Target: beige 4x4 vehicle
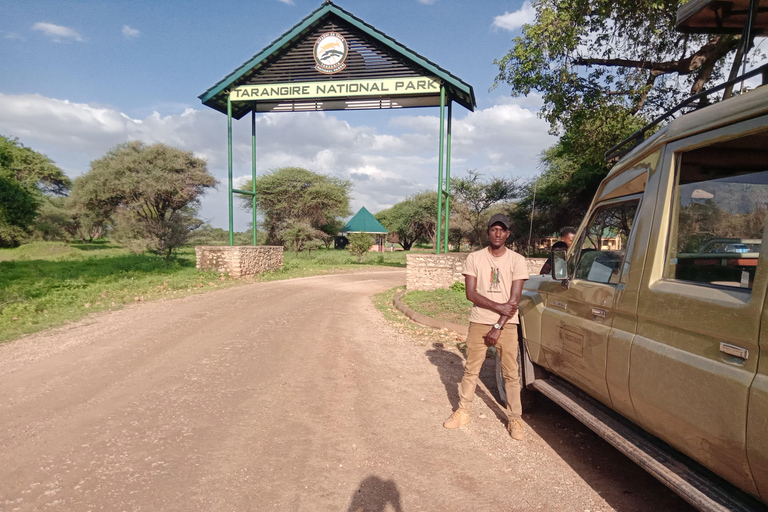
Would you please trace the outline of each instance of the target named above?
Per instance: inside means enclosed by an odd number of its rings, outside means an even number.
[[[527,281],[520,307],[524,393],[536,390],[556,401],[698,508],[705,510],[760,510],[768,500],[768,249],[762,245],[768,217],[768,85],[681,116],[625,155],[602,182],[569,250],[553,252],[553,276],[536,276]],[[768,77],[768,65],[751,74]]]

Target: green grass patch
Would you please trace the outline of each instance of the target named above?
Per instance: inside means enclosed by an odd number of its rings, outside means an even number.
[[[466,299],[464,292],[453,289],[439,289],[431,291],[412,291],[407,293],[402,297],[402,301],[410,308],[418,312],[433,318],[459,324],[467,324],[472,303]]]
[[[372,299],[374,306],[382,313],[386,320],[390,322],[402,333],[406,334],[412,339],[422,344],[437,343],[455,345],[460,348],[464,343],[463,336],[453,333],[431,328],[414,322],[393,306],[393,299],[396,293],[406,288],[404,287],[396,287],[394,288],[374,295]]]
[[[231,279],[214,272],[200,272],[195,267],[195,253],[192,247],[180,249],[176,257],[166,263],[162,258],[148,254],[134,254],[116,244],[101,241],[87,244],[80,243],[36,242],[12,249],[0,249],[0,342],[76,320],[92,312],[119,309],[126,304],[182,296],[247,283],[252,281]],[[257,280],[265,281],[352,271],[377,266],[405,267],[405,253],[369,253],[362,265],[347,251],[321,251],[298,255],[288,252],[284,253],[284,269],[271,273],[262,274]]]

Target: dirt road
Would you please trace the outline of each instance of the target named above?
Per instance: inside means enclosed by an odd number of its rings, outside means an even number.
[[[487,510],[596,511],[687,510],[687,505],[548,401],[526,418],[528,437],[522,444],[509,439],[492,396],[481,390],[470,425],[451,432],[440,426],[458,400],[456,388],[463,362],[459,352],[413,341],[381,317],[370,301],[370,294],[405,283],[403,270],[381,271],[249,285],[176,300],[141,304],[117,312],[95,315],[72,326],[0,346],[0,511],[348,511]],[[482,379],[493,388],[493,374],[486,372]]]

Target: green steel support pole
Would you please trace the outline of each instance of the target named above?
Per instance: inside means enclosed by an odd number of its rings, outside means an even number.
[[[227,111],[228,133],[228,189],[229,211],[229,245],[234,246],[233,225],[233,174],[232,151],[232,108],[231,101],[228,96],[227,101]]]
[[[451,153],[452,114],[452,101],[448,101],[448,108],[447,130],[446,151],[446,160],[445,199],[444,208],[445,212],[444,233],[444,252],[448,253],[449,237],[449,221],[450,209],[449,205],[450,201],[450,175]]]
[[[445,110],[445,87],[441,84],[440,109],[440,125],[439,148],[439,164],[438,177],[438,199],[437,220],[435,244],[436,254],[440,254],[441,236],[441,227],[443,188],[443,167],[444,145],[444,132]]]
[[[252,190],[253,194],[252,199],[252,209],[253,215],[252,219],[253,237],[253,245],[257,246],[257,212],[256,189],[256,133],[255,110],[252,110]]]

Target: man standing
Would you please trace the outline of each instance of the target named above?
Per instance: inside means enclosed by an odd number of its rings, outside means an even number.
[[[474,303],[470,316],[470,323],[467,341],[467,357],[464,375],[459,388],[460,406],[444,424],[445,428],[453,429],[469,423],[471,406],[482,364],[486,357],[487,346],[495,346],[500,355],[507,399],[508,432],[513,439],[524,440],[524,433],[517,360],[518,346],[517,326],[518,322],[517,308],[522,292],[523,284],[529,277],[524,257],[506,247],[505,243],[510,234],[510,222],[507,216],[498,213],[489,220],[488,229],[490,244],[487,248],[471,253],[465,261],[463,271],[465,278],[467,300]]]

